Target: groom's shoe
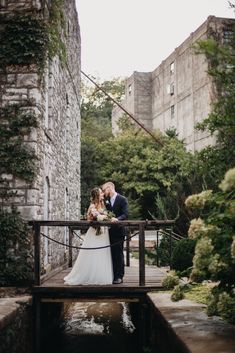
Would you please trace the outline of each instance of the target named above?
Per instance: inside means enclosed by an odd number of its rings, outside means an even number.
[[[123,279],[122,278],[118,278],[113,280],[113,284],[119,284],[123,283]]]

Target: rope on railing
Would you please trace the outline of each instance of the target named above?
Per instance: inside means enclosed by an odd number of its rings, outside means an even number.
[[[84,239],[80,236],[73,230],[72,229],[72,234],[75,234],[79,239],[83,241]]]
[[[102,249],[114,246],[118,244],[123,242],[124,240],[128,240],[135,236],[139,234],[139,232],[134,233],[132,236],[128,237],[123,240],[121,240],[112,244],[100,247],[94,247],[88,248],[80,246],[80,247],[67,244],[63,243],[48,236],[41,232],[40,234],[44,237],[60,245],[62,245],[69,248],[79,249],[86,250],[95,250]]]
[[[170,232],[165,232],[167,231],[160,229],[162,230],[158,230],[158,234],[159,233],[163,235],[165,235],[169,237],[171,236],[173,239],[178,241],[186,238],[184,238],[184,237],[174,232],[168,233]]]

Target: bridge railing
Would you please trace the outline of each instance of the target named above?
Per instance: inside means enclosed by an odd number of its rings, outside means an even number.
[[[111,226],[115,224],[109,221],[97,222],[99,221],[60,221],[38,220],[29,221],[29,225],[33,227],[34,239],[34,283],[37,287],[41,285],[41,237],[45,236],[42,232],[42,227],[69,227],[69,240],[68,244],[62,244],[63,245],[69,248],[69,256],[68,267],[71,267],[73,262],[72,255],[72,250],[75,246],[72,245],[73,235],[73,230],[82,230],[87,229],[91,226]],[[153,229],[157,230],[166,228],[171,230],[174,223],[174,220],[133,220],[135,221],[130,220],[126,221],[121,221],[114,223],[134,231],[137,231],[139,238],[139,286],[145,286],[145,229]],[[127,267],[129,264],[129,240],[130,238],[127,234],[126,241],[126,261]],[[50,239],[60,244],[60,242],[55,239]]]

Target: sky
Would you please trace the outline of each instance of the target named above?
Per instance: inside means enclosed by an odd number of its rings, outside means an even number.
[[[188,37],[192,31],[193,32],[206,20],[209,15],[234,18],[234,10],[230,9],[227,0],[131,0],[76,0],[79,21],[81,34],[81,51],[82,69],[86,74],[91,75],[102,80],[120,77],[124,78],[130,76],[134,71],[147,72],[152,71]],[[234,4],[234,0],[230,1]]]

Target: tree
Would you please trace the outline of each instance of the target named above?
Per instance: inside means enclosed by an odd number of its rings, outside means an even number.
[[[81,106],[81,187],[81,197],[82,203],[81,208],[84,213],[89,203],[89,197],[91,188],[100,185],[103,181],[101,174],[102,165],[103,163],[101,154],[102,150],[102,142],[112,137],[111,124],[111,119],[113,104],[102,92],[97,90],[97,88],[83,84],[83,100]],[[122,80],[118,79],[114,79],[110,81],[105,81],[101,83],[101,87],[109,93],[116,99],[120,101],[124,91],[124,84]]]
[[[196,127],[201,130],[209,130],[210,134],[215,134],[217,142],[215,146],[210,146],[204,149],[200,152],[196,154],[199,174],[200,174],[209,188],[215,188],[228,168],[232,168],[235,164],[235,32],[234,23],[227,31],[228,36],[222,45],[217,37],[218,33],[212,33],[211,38],[205,41],[200,41],[197,45],[197,52],[205,54],[209,63],[208,73],[212,78],[214,85],[216,98],[211,112],[207,118]],[[230,4],[232,8],[235,5]]]
[[[206,55],[209,63],[208,73],[212,78],[216,95],[216,99],[211,112],[207,118],[196,127],[202,130],[207,130],[216,135],[216,145],[207,147],[195,155],[195,160],[199,177],[203,178],[205,187],[213,190],[205,190],[198,194],[191,195],[186,201],[186,205],[190,208],[196,217],[192,221],[188,232],[189,237],[196,240],[195,254],[193,260],[193,269],[190,278],[195,281],[201,281],[207,279],[214,281],[217,285],[213,288],[207,312],[212,315],[218,314],[230,322],[235,323],[235,296],[234,291],[235,281],[234,277],[235,269],[235,244],[234,231],[235,225],[234,221],[235,189],[235,137],[235,28],[233,23],[227,32],[227,36],[223,43],[216,38],[217,33],[212,33],[210,39],[198,42],[197,51]],[[220,181],[228,168],[232,168],[226,173],[221,185]],[[235,9],[235,5],[230,3],[231,7]]]
[[[83,83],[82,87],[83,101],[82,99],[81,110],[82,134],[90,136],[92,135],[101,140],[105,137],[111,136],[111,121],[112,111],[114,104],[102,91],[95,87]],[[119,102],[122,98],[124,93],[124,82],[119,78],[108,81],[101,82],[99,86],[103,89],[115,99]],[[90,127],[98,127],[98,131],[95,129],[90,130]],[[102,133],[103,129],[105,130],[105,133]]]
[[[191,153],[186,151],[182,141],[180,141],[175,137],[166,136],[159,132],[155,132],[157,139],[161,142],[159,144],[147,134],[133,126],[118,135],[115,139],[104,141],[102,144],[102,162],[101,175],[104,180],[109,179],[115,181],[118,190],[122,191],[128,198],[131,204],[134,201],[139,203],[140,207],[140,216],[143,218],[152,218],[151,213],[157,218],[162,218],[162,214],[156,210],[156,198],[163,200],[165,211],[165,218],[174,218],[178,216],[178,210],[181,209],[180,214],[180,232],[186,231],[185,223],[188,223],[188,217],[185,212],[184,201],[187,195],[191,193],[194,184],[193,161],[193,157]],[[184,222],[182,220],[183,216]]]

